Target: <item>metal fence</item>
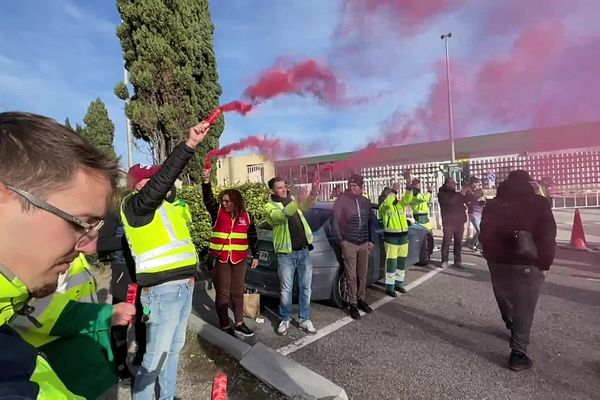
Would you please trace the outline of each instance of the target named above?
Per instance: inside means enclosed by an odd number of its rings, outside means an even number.
[[[565,194],[560,193],[558,194],[554,194],[552,198],[552,205],[553,209],[589,208],[600,207],[600,191],[588,191],[584,192],[581,192]]]
[[[594,207],[600,207],[600,191],[582,191],[571,193],[555,193],[552,197],[552,209],[596,208]],[[396,176],[381,178],[365,178],[363,190],[366,195],[372,202],[377,203],[379,196],[385,187],[391,187],[398,179]],[[325,182],[321,183],[319,200],[324,201],[328,201],[332,200],[332,194],[336,187],[343,192],[347,187],[347,181],[343,181]],[[434,192],[434,197],[432,207],[432,215],[437,221],[439,206]],[[310,190],[311,184],[297,184],[296,186],[307,193]],[[492,192],[484,194],[493,197]]]

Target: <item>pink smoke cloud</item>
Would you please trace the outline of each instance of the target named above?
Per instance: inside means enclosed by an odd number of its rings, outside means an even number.
[[[339,107],[366,103],[370,99],[366,97],[351,97],[347,95],[346,86],[339,78],[337,73],[333,69],[321,62],[311,59],[293,63],[281,59],[273,66],[264,71],[255,82],[244,91],[244,96],[256,104],[281,95],[290,94],[307,95],[315,97],[325,105],[333,107]]]

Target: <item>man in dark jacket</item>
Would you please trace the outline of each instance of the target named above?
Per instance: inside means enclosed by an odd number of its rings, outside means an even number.
[[[377,227],[377,219],[371,208],[370,200],[362,196],[363,176],[352,174],[348,181],[348,189],[335,201],[333,209],[334,223],[334,231],[337,243],[341,246],[345,267],[345,273],[347,281],[348,298],[350,305],[350,314],[353,319],[360,319],[359,307],[367,314],[373,310],[364,300],[368,267],[369,252],[374,248],[374,238]]]
[[[100,230],[97,247],[99,257],[106,259],[111,262],[111,277],[110,290],[112,294],[112,305],[127,301],[128,284],[136,282],[135,269],[135,262],[131,254],[119,213],[114,210],[108,213]],[[117,367],[121,379],[130,378],[130,373],[126,363],[128,352],[127,333],[129,325],[113,327],[111,331],[111,339]],[[145,326],[142,320],[142,311],[139,301],[135,300],[137,310],[134,328],[135,332],[136,354],[132,364],[140,365],[145,349]]]
[[[467,220],[465,202],[466,200],[464,194],[456,191],[456,181],[451,178],[447,178],[444,184],[438,191],[438,200],[440,207],[443,230],[442,253],[442,268],[447,268],[448,264],[450,243],[453,239],[454,266],[458,268],[463,268],[461,252],[462,246],[462,240],[464,232],[464,225]]]
[[[145,167],[137,164],[128,169],[128,182],[134,192],[123,199],[121,207],[121,218],[130,249],[136,263],[136,279],[141,288],[140,301],[143,308],[147,335],[146,352],[134,379],[133,400],[153,399],[157,377],[160,387],[160,398],[175,398],[179,354],[184,345],[188,317],[191,311],[195,269],[198,259],[184,214],[169,198],[175,182],[193,156],[196,148],[207,135],[210,125],[204,121],[189,130],[189,140],[177,144],[162,166]]]
[[[531,179],[526,171],[517,170],[510,173],[508,179],[499,186],[496,198],[488,202],[483,212],[480,238],[484,256],[488,261],[494,293],[504,322],[511,331],[510,346],[512,350],[509,360],[509,368],[518,371],[532,367],[532,362],[526,353],[536,305],[547,272],[553,262],[555,253],[556,224],[548,201],[543,197],[536,194],[530,183]],[[523,242],[516,239],[525,231],[532,238],[537,256],[524,254]]]

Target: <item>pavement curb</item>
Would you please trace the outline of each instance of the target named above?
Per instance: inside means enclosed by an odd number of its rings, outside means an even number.
[[[309,400],[349,400],[345,390],[322,376],[289,358],[282,355],[259,341],[252,346],[224,333],[219,329],[204,321],[192,313],[188,319],[188,328],[195,332],[208,342],[222,349],[240,363],[240,365],[253,375],[286,396],[296,399]]]

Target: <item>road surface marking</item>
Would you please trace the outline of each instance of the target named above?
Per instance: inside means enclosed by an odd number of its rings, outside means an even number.
[[[590,281],[600,281],[600,279],[596,278],[584,278]]]
[[[305,336],[289,344],[278,349],[277,352],[285,356],[289,355],[347,325],[354,321],[350,316],[346,316],[318,330],[317,334],[309,336]],[[431,278],[440,272],[445,270],[441,268],[436,268],[405,286],[406,291],[410,291]],[[371,308],[374,310],[396,299],[388,296],[386,296],[371,304]],[[364,311],[360,311],[361,316],[365,315]],[[397,299],[401,299],[401,295],[397,298]]]

